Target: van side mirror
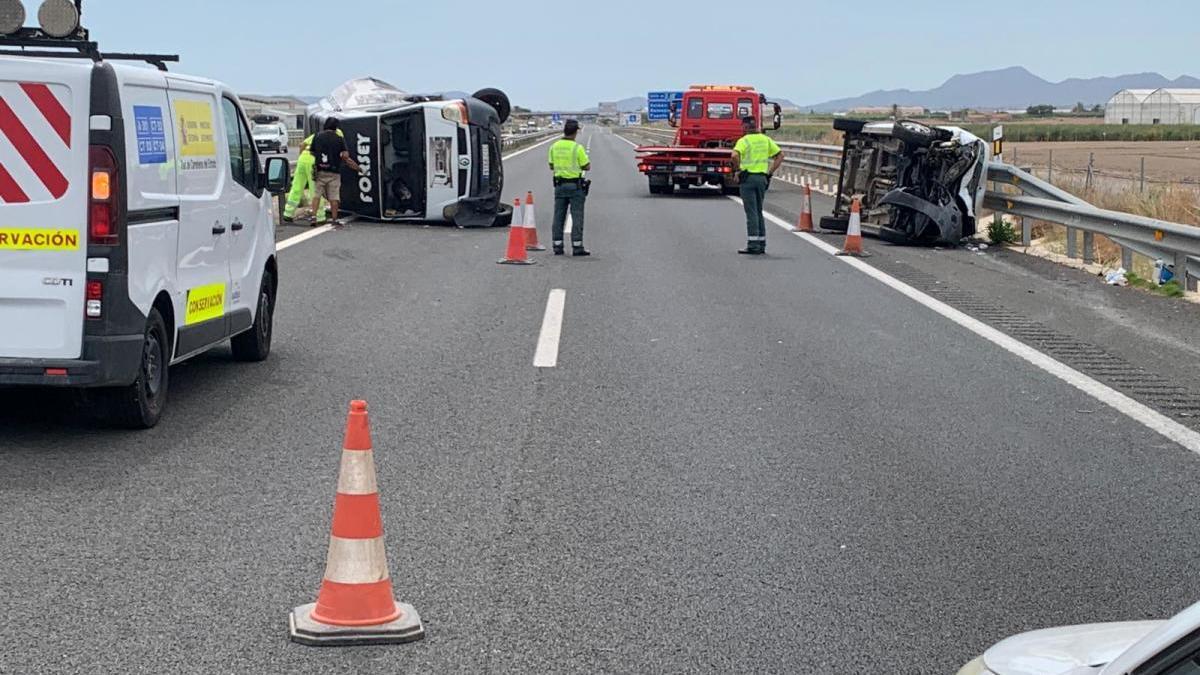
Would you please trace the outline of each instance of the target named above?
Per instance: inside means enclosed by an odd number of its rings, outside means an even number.
[[[289,162],[286,158],[278,157],[274,157],[267,160],[265,170],[265,183],[267,191],[274,195],[282,194],[288,190],[288,184],[290,177],[290,166]]]
[[[782,109],[779,103],[772,103],[774,111],[773,116],[773,129],[778,130],[781,128],[783,119],[782,113]]]
[[[669,108],[668,125],[674,128],[678,126],[678,108],[675,102],[673,101],[669,103]]]

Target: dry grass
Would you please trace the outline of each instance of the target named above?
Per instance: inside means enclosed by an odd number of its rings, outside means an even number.
[[[1193,188],[1174,186],[1154,188],[1143,194],[1135,190],[1086,189],[1083,179],[1069,178],[1055,181],[1056,185],[1100,208],[1139,215],[1185,225],[1200,226],[1200,192]],[[1066,229],[1062,226],[1039,221],[1033,225],[1033,237],[1042,239],[1044,244],[1053,252],[1066,255]],[[1097,235],[1095,239],[1095,256],[1098,263],[1106,267],[1118,267],[1121,263],[1121,247],[1106,237]],[[1144,278],[1150,278],[1153,273],[1153,261],[1136,254],[1132,271]],[[1078,253],[1082,253],[1082,233],[1077,241]]]

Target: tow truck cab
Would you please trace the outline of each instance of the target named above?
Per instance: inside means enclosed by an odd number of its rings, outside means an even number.
[[[512,207],[501,203],[503,180],[501,126],[510,112],[507,97],[494,90],[483,90],[473,95],[409,95],[377,79],[352,80],[310,111],[309,128],[313,133],[322,128],[326,118],[338,118],[351,156],[363,167],[360,174],[345,170],[342,186],[342,208],[348,212],[380,221],[441,221],[465,227],[505,226],[511,223]]]
[[[778,130],[782,122],[781,108],[778,104],[768,102],[766,96],[755,91],[754,87],[737,85],[693,85],[685,94],[681,106],[677,110],[672,106],[670,124],[678,128],[675,145],[686,147],[715,148],[732,147],[742,135],[742,119],[748,116],[753,117],[760,129],[768,128]],[[771,111],[770,125],[764,117],[769,107]]]
[[[752,87],[737,85],[693,85],[684,95],[681,105],[677,109],[673,104],[669,122],[677,131],[672,146],[641,146],[637,148],[639,170],[648,176],[649,189],[652,194],[672,194],[676,188],[717,187],[727,194],[737,194],[739,181],[733,169],[732,148],[743,134],[742,119],[749,116],[755,119],[760,129],[778,130],[782,123],[782,112],[779,104],[770,102]]]

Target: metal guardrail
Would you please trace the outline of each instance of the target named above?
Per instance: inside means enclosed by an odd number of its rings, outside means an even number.
[[[502,149],[507,150],[517,148],[530,143],[534,143],[562,133],[561,129],[556,129],[553,128],[531,133],[514,135],[507,135],[502,138]]]
[[[1032,220],[1064,225],[1067,229],[1067,255],[1071,258],[1080,258],[1086,263],[1094,262],[1094,236],[1099,234],[1110,238],[1123,248],[1123,267],[1132,268],[1132,254],[1136,253],[1152,259],[1161,259],[1173,263],[1181,286],[1194,291],[1200,275],[1200,228],[1126,213],[1101,209],[1017,167],[994,161],[988,167],[987,180],[994,186],[1002,184],[1014,187],[1022,194],[1012,194],[994,189],[987,192],[983,206],[990,210],[1021,218],[1022,245],[1030,245]],[[836,190],[841,173],[842,147],[805,143],[778,142],[785,155],[784,171],[789,182],[819,185],[822,179],[831,190]],[[674,137],[671,130],[640,128],[636,132],[663,138]],[[1083,251],[1079,250],[1077,232],[1083,232]]]

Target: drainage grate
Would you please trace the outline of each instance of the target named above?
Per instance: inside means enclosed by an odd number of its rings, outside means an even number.
[[[930,274],[916,269],[905,263],[897,261],[886,265],[887,272],[915,288],[1037,349],[1142,403],[1178,420],[1181,424],[1200,429],[1200,393],[1166,381],[1162,376],[1145,370],[1095,345],[1059,332],[961,289],[949,287]]]

